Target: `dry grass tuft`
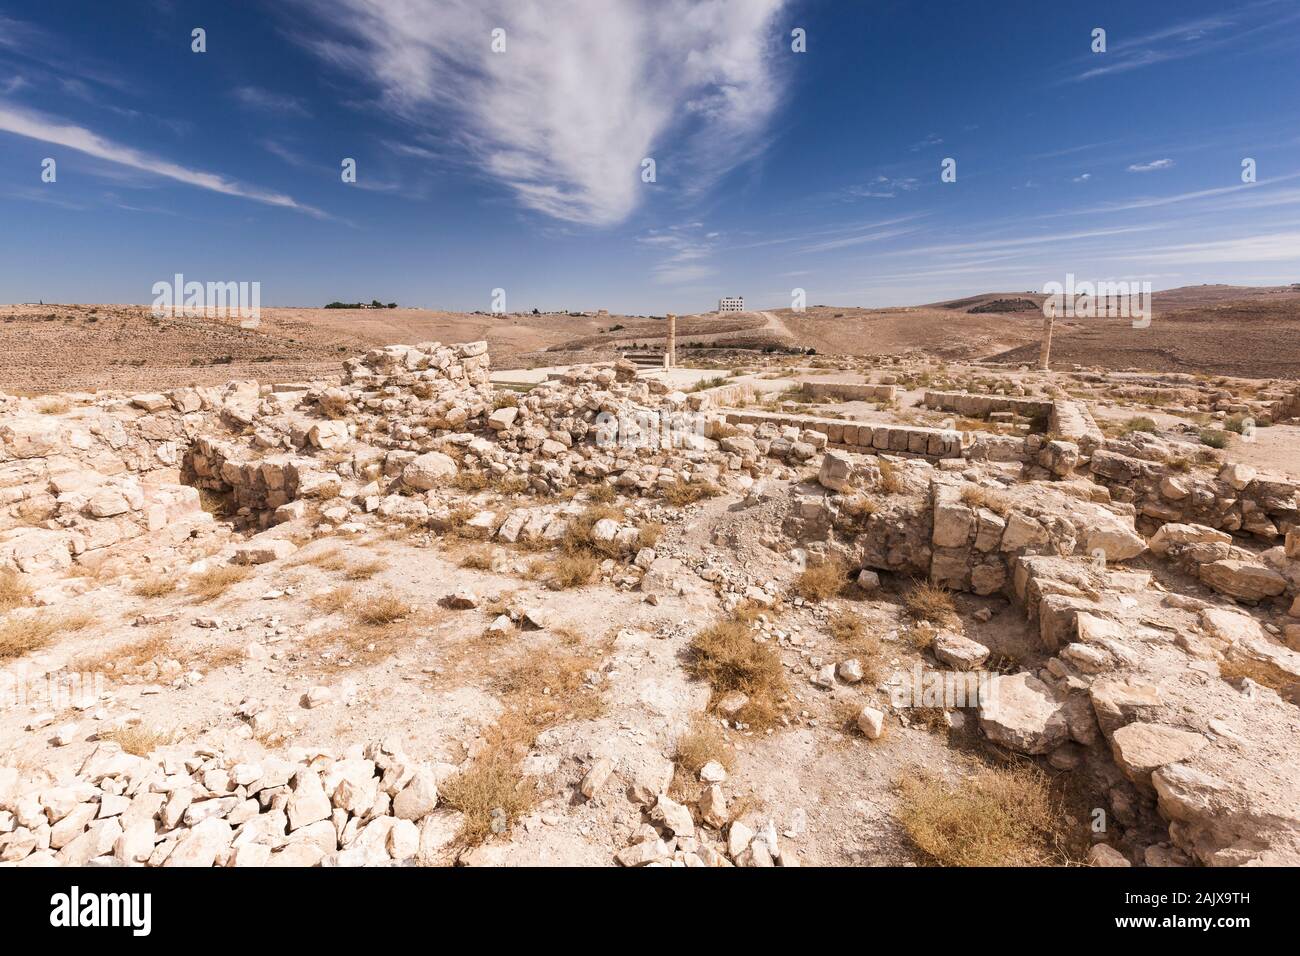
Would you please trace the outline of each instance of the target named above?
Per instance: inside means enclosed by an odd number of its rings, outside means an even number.
[[[975,773],[957,783],[948,783],[924,771],[900,781],[898,818],[924,862],[944,866],[1029,866],[1062,865],[1079,860],[1081,853],[1078,834],[1081,826],[1070,821],[1060,794],[1042,771],[1029,763],[1004,767],[980,766]]]
[[[606,505],[591,505],[578,516],[568,519],[564,536],[559,544],[568,555],[589,554],[605,557],[617,557],[620,553],[620,547],[614,541],[597,541],[594,536],[594,527],[601,520],[609,519],[621,524],[625,519],[622,510]]]
[[[488,571],[492,566],[492,556],[490,550],[486,548],[477,548],[466,553],[461,559],[459,563],[462,568]]]
[[[76,612],[62,615],[42,614],[11,618],[0,624],[0,661],[15,659],[49,645],[57,635],[84,630],[98,621],[94,616],[84,612]]]
[[[687,667],[692,675],[708,682],[717,696],[733,691],[740,691],[749,697],[749,702],[740,713],[740,719],[761,729],[775,723],[788,689],[782,664],[778,654],[768,645],[755,642],[750,628],[737,621],[729,620],[716,623],[696,634],[690,644],[691,658]]]
[[[861,617],[852,613],[846,612],[837,615],[830,620],[829,629],[832,637],[844,648],[847,657],[856,658],[861,662],[865,683],[878,684],[883,675],[881,659],[882,642],[878,635],[869,631]]]
[[[137,725],[100,732],[98,736],[99,740],[115,742],[127,753],[143,757],[160,747],[169,745],[175,741],[176,733]]]
[[[519,763],[543,731],[563,721],[595,719],[604,709],[598,692],[586,682],[585,674],[597,663],[596,655],[580,651],[567,654],[547,653],[531,659],[506,673],[497,683],[496,690],[505,709],[497,723],[483,734],[485,747],[470,765],[442,783],[438,790],[443,803],[465,814],[458,840],[467,845],[479,844],[492,835],[493,812],[504,813],[504,822],[508,827],[533,806],[537,791],[520,772]]]
[[[703,716],[697,716],[693,720],[689,729],[677,739],[673,758],[675,763],[694,778],[705,764],[715,761],[730,770],[734,763],[735,753],[716,721]]]
[[[316,610],[325,614],[338,613],[351,606],[356,597],[355,589],[348,587],[337,587],[327,592],[315,596],[310,599],[311,606]]]
[[[563,554],[554,560],[542,562],[543,572],[541,576],[548,587],[554,590],[565,590],[583,586],[589,583],[598,571],[599,561],[594,555],[587,553]]]
[[[52,395],[43,397],[37,401],[37,410],[40,414],[53,415],[58,415],[66,413],[71,407],[71,403],[66,397]]]
[[[1004,516],[1011,510],[1011,504],[1004,495],[992,489],[972,484],[967,484],[963,488],[959,499],[964,503],[975,508],[985,508]]]
[[[951,594],[947,589],[929,582],[916,581],[904,595],[904,607],[908,615],[915,620],[928,622],[942,626],[954,626],[958,620]]]
[[[849,585],[848,566],[841,557],[834,556],[816,565],[805,568],[796,580],[794,585],[797,594],[807,600],[820,602],[843,593]]]
[[[76,659],[68,665],[68,670],[79,673],[105,673],[121,675],[143,666],[167,654],[172,636],[168,631],[160,631],[141,639],[106,651]]]
[[[651,521],[642,523],[638,527],[638,535],[637,544],[638,548],[647,548],[654,549],[661,537],[664,526],[660,523]]]
[[[6,612],[23,605],[30,596],[31,590],[27,582],[15,571],[11,569],[0,570],[0,613]]]
[[[887,495],[897,494],[905,490],[905,484],[899,471],[894,463],[880,458],[878,465],[880,476],[878,486],[880,492]]]
[[[160,598],[172,593],[178,588],[178,580],[174,577],[163,575],[156,575],[139,581],[132,589],[132,594],[139,597],[150,598]]]
[[[663,490],[662,496],[667,503],[680,507],[720,495],[722,490],[714,484],[705,482],[679,482]]]
[[[359,623],[373,627],[385,627],[395,623],[411,615],[413,609],[404,601],[392,593],[373,596],[352,606],[352,613]]]
[[[221,596],[230,588],[248,578],[251,573],[250,567],[238,565],[220,565],[209,569],[193,577],[190,582],[189,590],[199,601],[209,601]]]
[[[386,563],[377,559],[352,564],[348,566],[344,577],[350,581],[357,581],[368,580],[386,568]]]

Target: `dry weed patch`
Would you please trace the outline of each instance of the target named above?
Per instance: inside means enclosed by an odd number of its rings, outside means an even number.
[[[928,622],[941,626],[951,626],[958,620],[951,594],[946,588],[924,581],[917,581],[908,590],[904,596],[904,607],[908,615],[915,620]]]
[[[772,725],[777,720],[783,700],[788,692],[784,670],[778,654],[769,645],[756,642],[749,626],[734,620],[725,620],[714,624],[696,634],[690,644],[691,657],[688,667],[692,675],[708,682],[717,696],[738,690],[750,699],[739,715],[740,719],[761,729]]]
[[[126,752],[141,757],[146,756],[155,749],[172,744],[176,739],[175,732],[159,730],[141,725],[136,725],[100,732],[98,739],[117,743]]]
[[[972,775],[952,784],[922,771],[899,782],[899,819],[922,859],[934,866],[1029,866],[1062,865],[1079,859],[1078,825],[1070,821],[1061,794],[1044,773],[1029,763],[1000,767],[982,764]]]
[[[469,766],[445,781],[439,789],[443,802],[465,814],[458,840],[467,845],[476,845],[493,834],[494,813],[501,829],[510,826],[535,803],[536,792],[519,770],[519,764],[541,732],[563,721],[595,719],[604,709],[598,691],[587,683],[585,674],[599,662],[596,653],[559,654],[552,652],[531,659],[508,671],[495,687],[505,708],[500,720],[484,733],[485,747]]]
[[[816,565],[805,568],[794,583],[796,592],[806,600],[819,602],[843,593],[849,585],[847,563],[836,555]]]
[[[209,569],[193,577],[190,582],[189,590],[201,602],[213,600],[222,595],[232,587],[248,578],[252,569],[241,565],[221,565]]]
[[[6,612],[24,604],[30,595],[31,591],[30,587],[24,579],[16,572],[10,569],[0,570],[0,613]]]
[[[84,612],[76,612],[67,614],[41,614],[11,618],[0,624],[0,661],[15,659],[47,646],[60,634],[80,631],[97,622],[94,616]]]

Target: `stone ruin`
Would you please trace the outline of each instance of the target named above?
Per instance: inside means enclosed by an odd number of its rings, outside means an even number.
[[[769,498],[766,483],[791,482],[776,548],[801,548],[812,562],[842,560],[868,592],[888,577],[924,579],[955,591],[1007,596],[1036,627],[1045,665],[993,675],[972,714],[988,741],[1094,781],[1117,828],[1096,861],[1221,865],[1300,864],[1300,484],[1232,462],[1212,472],[1188,466],[1188,449],[1140,432],[1106,439],[1082,401],[928,392],[925,405],[961,415],[1016,415],[1037,423],[1026,436],[749,411],[742,384],[683,393],[629,364],[576,368],[518,394],[489,384],[487,344],[388,346],[347,361],[340,381],[264,384],[248,381],[122,397],[75,395],[53,412],[28,398],[0,398],[0,566],[34,582],[33,604],[55,605],[93,586],[78,570],[119,573],[197,540],[217,540],[210,561],[260,564],[283,559],[307,536],[360,534],[378,522],[442,532],[454,519],[488,542],[557,541],[576,512],[557,493],[607,484],[647,503],[692,487],[732,494],[746,507]],[[101,743],[72,781],[36,792],[25,790],[17,770],[0,768],[0,861],[174,865],[350,864],[407,861],[447,837],[426,819],[437,799],[437,775],[388,742],[333,755],[293,752],[288,760],[249,765],[213,752],[173,747],[142,758]],[[691,856],[690,866],[781,858],[753,834],[726,852],[675,849],[660,837],[695,831],[688,811],[661,794],[646,793],[661,827],[618,854],[619,862],[637,866]],[[1260,394],[1243,403],[1203,385],[1133,380],[1132,394],[1275,421],[1300,414],[1300,391]],[[598,532],[622,550],[602,568],[603,580],[624,589],[680,591],[680,568],[638,544],[634,528],[611,521]],[[990,653],[954,625],[935,637],[935,657],[954,672],[981,669]],[[464,475],[506,486],[517,496],[510,510],[465,509]],[[777,598],[745,581],[724,586],[729,600]]]

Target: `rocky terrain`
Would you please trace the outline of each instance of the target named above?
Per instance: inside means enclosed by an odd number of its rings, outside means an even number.
[[[133,392],[106,391],[0,396],[0,863],[13,866],[520,865],[777,866],[862,864],[1171,866],[1300,864],[1300,382],[1069,366],[1050,372],[921,356],[814,358],[742,349],[722,368],[643,368],[624,360],[566,366],[519,382],[493,372],[487,340],[358,348],[328,375],[246,378]]]

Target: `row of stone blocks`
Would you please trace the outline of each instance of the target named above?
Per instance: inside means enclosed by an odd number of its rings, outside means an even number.
[[[835,399],[843,401],[872,401],[893,402],[897,395],[897,387],[893,385],[822,382],[804,382],[801,387],[803,394],[813,399]]]
[[[923,401],[926,406],[938,410],[952,411],[968,417],[978,417],[999,412],[1009,412],[1029,418],[1047,418],[1054,404],[1048,401],[996,395],[990,395],[959,392],[925,391]]]
[[[848,451],[904,453],[938,459],[962,457],[962,433],[956,430],[921,427],[889,425],[766,413],[766,412],[727,412],[727,422],[734,424],[759,424],[768,423],[814,430],[826,434],[830,444],[845,447]]]

